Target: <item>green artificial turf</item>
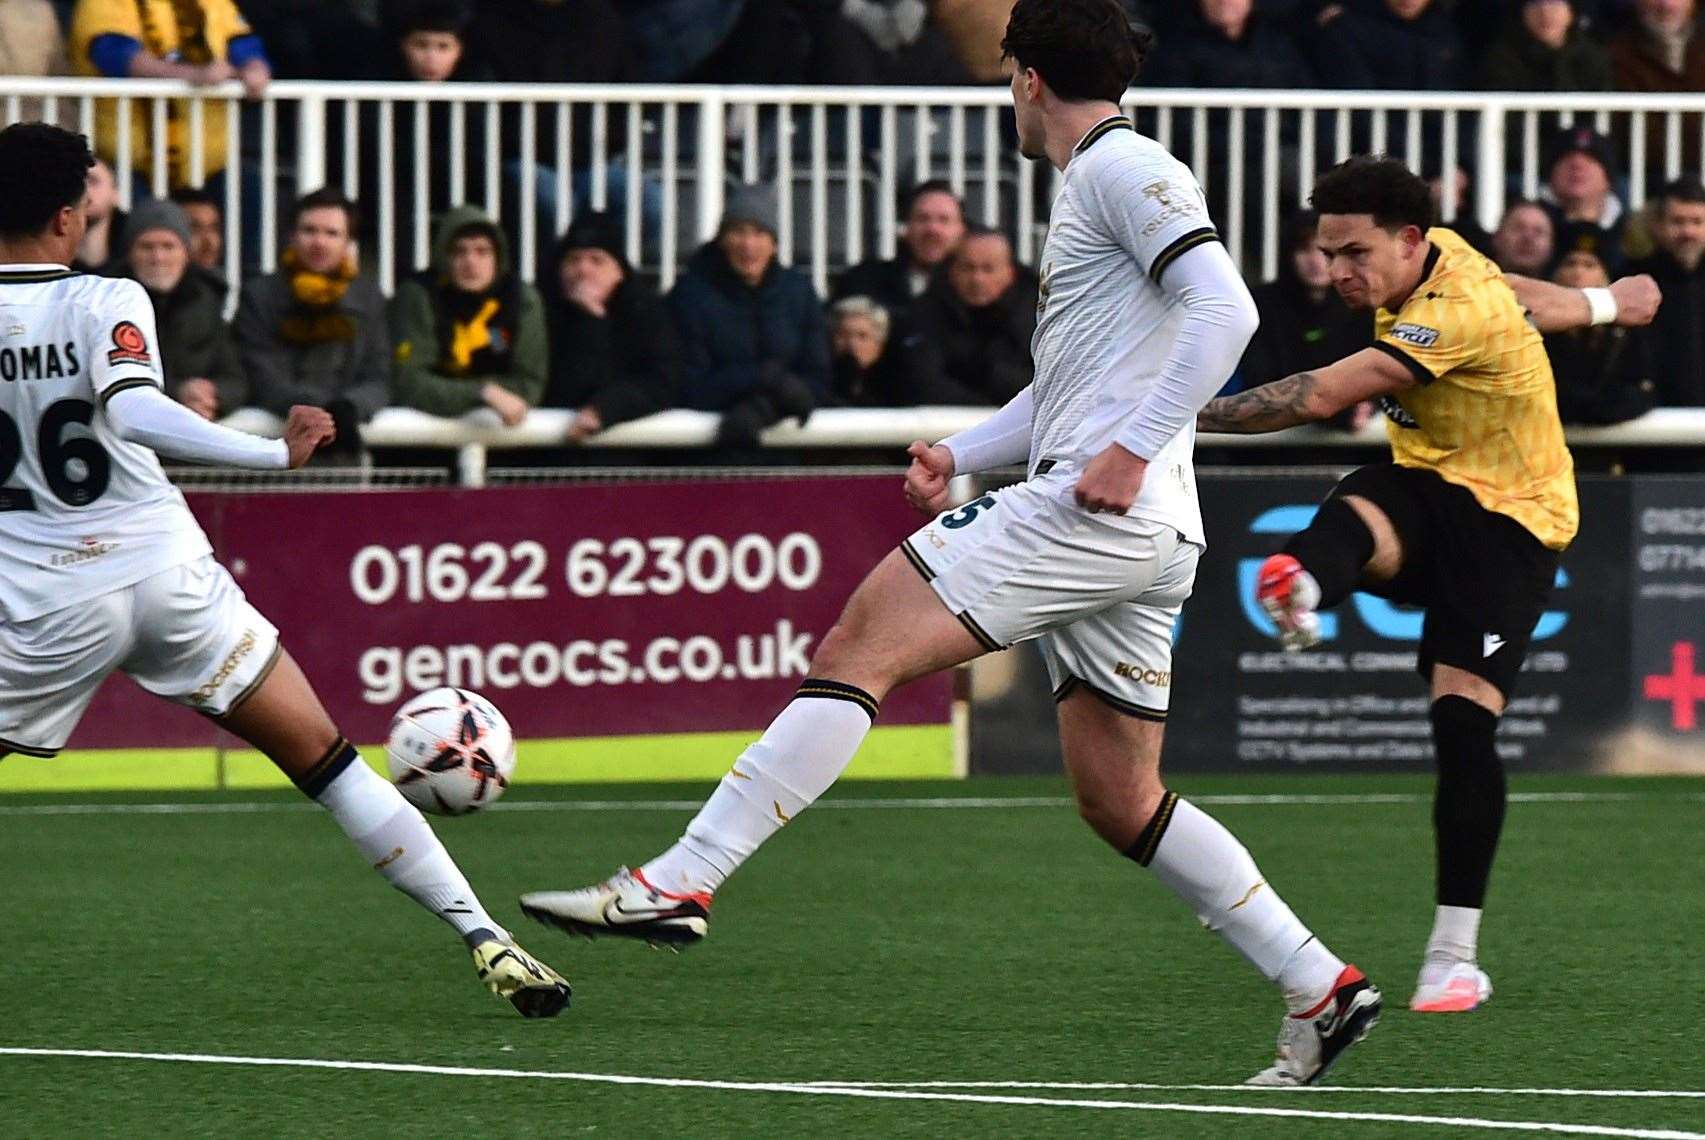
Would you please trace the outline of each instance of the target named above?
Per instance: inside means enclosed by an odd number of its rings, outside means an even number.
[[[0,797],[1,922],[7,955],[0,977],[0,1046],[362,1061],[730,1082],[1054,1082],[1235,1083],[1267,1064],[1281,1008],[1270,988],[1140,869],[1099,846],[1068,806],[820,808],[798,818],[721,892],[708,942],[678,957],[622,942],[580,943],[520,921],[513,900],[521,890],[580,885],[671,842],[691,812],[647,801],[702,798],[707,785],[524,789],[485,815],[439,822],[439,831],[495,913],[575,983],[574,1006],[556,1021],[526,1022],[480,988],[455,937],[368,871],[329,819],[281,792]],[[1404,802],[1207,805],[1240,836],[1303,919],[1385,988],[1385,1020],[1333,1075],[1336,1085],[1705,1091],[1705,1003],[1697,950],[1705,936],[1705,782],[1517,778],[1514,792],[1586,792],[1584,801],[1512,804],[1481,948],[1499,991],[1490,1006],[1470,1016],[1415,1016],[1404,1009],[1431,918],[1431,837],[1426,779],[1303,777],[1177,780],[1183,794],[1398,794]],[[1406,1136],[1487,1134],[1458,1124],[1185,1114],[1148,1108],[865,1099],[788,1090],[677,1088],[578,1081],[0,1055],[0,1136],[251,1136]],[[1705,1132],[1705,1099],[1366,1092],[1004,1089],[931,1089],[939,1094],[1406,1115]],[[1060,781],[985,780],[951,784],[843,784],[830,800],[1065,796]],[[40,814],[50,804],[263,804],[256,812]],[[592,810],[504,810],[544,802],[633,801]]]

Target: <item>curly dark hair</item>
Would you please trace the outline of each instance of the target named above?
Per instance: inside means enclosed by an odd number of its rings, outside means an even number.
[[[0,129],[0,235],[15,238],[39,235],[63,207],[80,205],[86,192],[88,172],[95,160],[84,136],[42,122],[23,122]]]
[[[1133,25],[1119,0],[1016,0],[1001,45],[1003,59],[1012,58],[1021,68],[1035,69],[1055,94],[1065,100],[1119,102],[1137,77],[1154,39],[1146,29]]]
[[[1434,207],[1427,183],[1400,161],[1384,155],[1354,156],[1336,166],[1317,179],[1309,203],[1318,214],[1353,215],[1371,215],[1378,226],[1392,231],[1412,225],[1426,231],[1434,222]]]

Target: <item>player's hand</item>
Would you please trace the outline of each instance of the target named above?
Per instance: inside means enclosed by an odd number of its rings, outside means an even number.
[[[939,444],[932,446],[920,440],[910,444],[908,454],[912,459],[905,478],[905,494],[909,503],[921,512],[932,515],[940,512],[947,504],[949,482],[954,474],[955,462],[952,452]]]
[[[1617,304],[1616,325],[1626,327],[1646,326],[1653,320],[1662,301],[1661,289],[1650,275],[1643,274],[1619,279],[1610,285],[1609,289]]]
[[[1134,504],[1141,487],[1149,462],[1117,444],[1112,444],[1091,460],[1084,470],[1074,490],[1077,503],[1091,513],[1111,513],[1122,514]]]
[[[329,412],[322,408],[304,405],[291,406],[286,422],[283,438],[287,445],[289,469],[301,468],[318,449],[332,442],[337,434],[333,418]]]
[[[604,424],[601,416],[596,408],[588,406],[580,409],[570,424],[567,433],[568,442],[578,443],[604,429]]]
[[[523,398],[500,385],[493,382],[486,382],[481,389],[481,396],[487,404],[496,411],[505,425],[513,427],[524,421],[531,407]]]
[[[202,378],[184,380],[177,386],[175,394],[178,401],[197,414],[210,421],[216,418],[218,410],[218,395],[216,386],[209,380]]]

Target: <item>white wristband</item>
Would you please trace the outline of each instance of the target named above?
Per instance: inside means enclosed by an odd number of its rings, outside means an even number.
[[[1590,324],[1596,326],[1614,324],[1618,314],[1618,306],[1614,296],[1608,288],[1584,288],[1583,292],[1589,305],[1591,315]]]

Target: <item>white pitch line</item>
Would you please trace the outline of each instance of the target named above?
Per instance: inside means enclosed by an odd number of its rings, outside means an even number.
[[[318,811],[318,805],[303,801],[0,804],[0,816],[267,814]],[[835,798],[817,802],[813,810],[969,810],[1063,808],[1073,804],[1069,797],[932,797],[924,798]],[[1211,806],[1279,806],[1431,804],[1431,793],[1339,794],[1211,794],[1188,796],[1192,803]],[[486,810],[496,812],[673,812],[698,810],[704,800],[515,800],[499,803]],[[1586,804],[1640,802],[1705,802],[1705,793],[1518,792],[1509,794],[1509,802],[1520,804]]]
[[[649,1077],[621,1074],[545,1071],[317,1059],[70,1049],[0,1047],[0,1055],[357,1071],[469,1077],[569,1081],[582,1083],[873,1099],[1086,1109],[1104,1111],[1168,1112],[1185,1114],[1413,1124],[1427,1126],[1615,1137],[1633,1140],[1705,1140],[1705,1133],[1666,1129],[1649,1129],[1535,1121],[1522,1121],[1391,1113],[1331,1111],[1261,1107],[992,1095],[769,1082],[751,1082]]]
[[[1480,1095],[1647,1099],[1705,1099],[1705,1091],[1687,1090],[1543,1088],[1463,1086],[1449,1087],[1348,1086],[1314,1086],[1304,1089],[1242,1085],[1174,1084],[1133,1082],[962,1081],[935,1080],[906,1082],[856,1081],[813,1081],[804,1083],[815,1086],[857,1088],[1033,1090],[1044,1091],[1185,1091],[1289,1094],[1308,1096],[1333,1093],[1394,1095]]]

